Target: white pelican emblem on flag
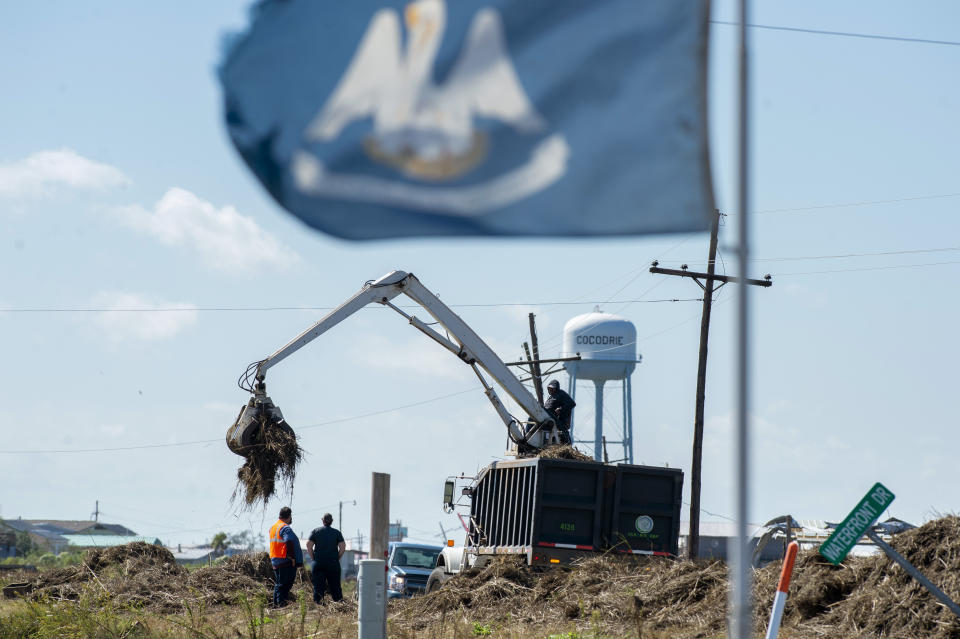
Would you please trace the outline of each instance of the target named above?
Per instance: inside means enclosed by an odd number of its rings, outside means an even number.
[[[309,144],[334,141],[351,122],[371,117],[374,128],[363,144],[369,159],[387,166],[409,179],[436,184],[465,176],[495,150],[491,148],[486,133],[473,128],[476,116],[502,121],[519,135],[542,135],[548,126],[525,92],[507,50],[503,25],[498,11],[484,8],[473,17],[464,43],[446,81],[438,86],[431,77],[446,25],[445,0],[417,0],[407,5],[403,15],[408,31],[404,44],[398,12],[384,8],[375,13],[348,67],[327,100],[306,129],[304,137]],[[297,186],[305,193],[404,206],[466,216],[476,215],[513,202],[544,189],[565,174],[569,148],[562,134],[554,133],[539,141],[525,163],[481,184],[462,187],[427,186],[369,176],[329,173],[317,157],[301,149],[293,158],[293,173]]]

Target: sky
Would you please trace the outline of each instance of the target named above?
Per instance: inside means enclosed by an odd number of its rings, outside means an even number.
[[[529,312],[535,312],[544,356],[558,355],[564,322],[597,306],[635,322],[642,361],[632,377],[635,462],[682,468],[689,480],[700,309],[699,296],[694,282],[647,273],[649,263],[705,269],[708,238],[703,233],[599,240],[438,239],[351,243],[315,233],[275,205],[246,169],[226,137],[216,73],[224,35],[245,27],[246,1],[136,3],[98,1],[7,3],[0,6],[0,270],[0,341],[6,362],[0,377],[0,517],[88,519],[99,501],[100,518],[171,543],[203,543],[220,530],[264,534],[282,504],[292,504],[296,532],[308,531],[343,501],[344,536],[368,535],[371,472],[391,473],[391,514],[419,540],[436,542],[459,522],[441,510],[442,485],[447,476],[472,472],[505,454],[505,431],[469,369],[385,309],[366,309],[270,371],[268,389],[308,451],[291,496],[272,500],[264,510],[244,511],[230,502],[240,458],[229,452],[222,438],[247,396],[234,382],[248,364],[274,351],[372,279],[398,268],[415,273],[507,360],[520,356]],[[752,291],[751,522],[788,514],[800,519],[840,520],[878,480],[898,496],[887,514],[917,523],[960,510],[955,453],[960,441],[954,401],[960,308],[953,284],[960,273],[960,125],[960,46],[753,28],[750,33],[753,69],[751,275],[772,274],[774,286]],[[955,42],[960,10],[954,2],[840,4],[817,1],[790,4],[754,1],[754,24]],[[704,521],[725,521],[734,515],[733,437],[735,289],[721,289],[714,306],[707,385],[702,504]],[[710,30],[709,121],[714,190],[722,213],[721,268],[733,269],[737,223],[735,183],[735,28],[732,2],[718,1]],[[592,387],[579,386],[575,424],[593,428]],[[618,393],[606,397],[615,434]]]

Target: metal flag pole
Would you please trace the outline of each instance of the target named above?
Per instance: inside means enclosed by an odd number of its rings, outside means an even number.
[[[735,506],[736,538],[730,573],[732,578],[730,606],[731,637],[735,639],[750,639],[752,615],[750,597],[750,565],[746,533],[748,518],[748,466],[749,440],[748,421],[749,399],[749,286],[746,281],[749,256],[749,143],[749,73],[747,40],[748,0],[739,0],[738,59],[739,64],[738,163],[738,198],[739,202],[738,247],[739,282],[736,371],[736,437],[735,470],[736,502]]]

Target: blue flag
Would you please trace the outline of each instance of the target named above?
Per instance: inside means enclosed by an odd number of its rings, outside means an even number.
[[[221,69],[228,132],[244,160],[279,203],[310,226],[336,236],[354,239],[450,235],[598,236],[706,230],[714,207],[709,169],[706,118],[707,0],[454,0],[372,1],[268,0],[255,6],[250,29],[231,44]]]

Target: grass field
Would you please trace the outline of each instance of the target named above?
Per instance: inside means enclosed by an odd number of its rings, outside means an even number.
[[[140,543],[88,552],[79,565],[48,569],[31,575],[0,573],[0,582],[30,581],[18,598],[0,600],[0,638],[162,637],[233,638],[355,637],[357,608],[349,583],[344,602],[317,606],[312,601],[310,583],[302,573],[294,589],[294,603],[280,611],[267,607],[272,572],[267,554],[235,556],[216,564],[188,570],[176,564],[168,550]],[[452,639],[475,637],[530,639],[595,639],[619,637],[635,639],[711,639],[725,636],[728,591],[727,568],[722,562],[598,555],[569,566],[540,572],[515,559],[502,559],[448,581],[437,593],[388,603],[389,637]],[[922,637],[960,639],[960,620],[906,573],[883,555],[850,559],[835,567],[812,550],[798,557],[780,635],[783,639]],[[893,546],[955,600],[960,599],[960,517],[948,516],[892,538]],[[754,636],[763,637],[779,571],[778,561],[753,572]]]

